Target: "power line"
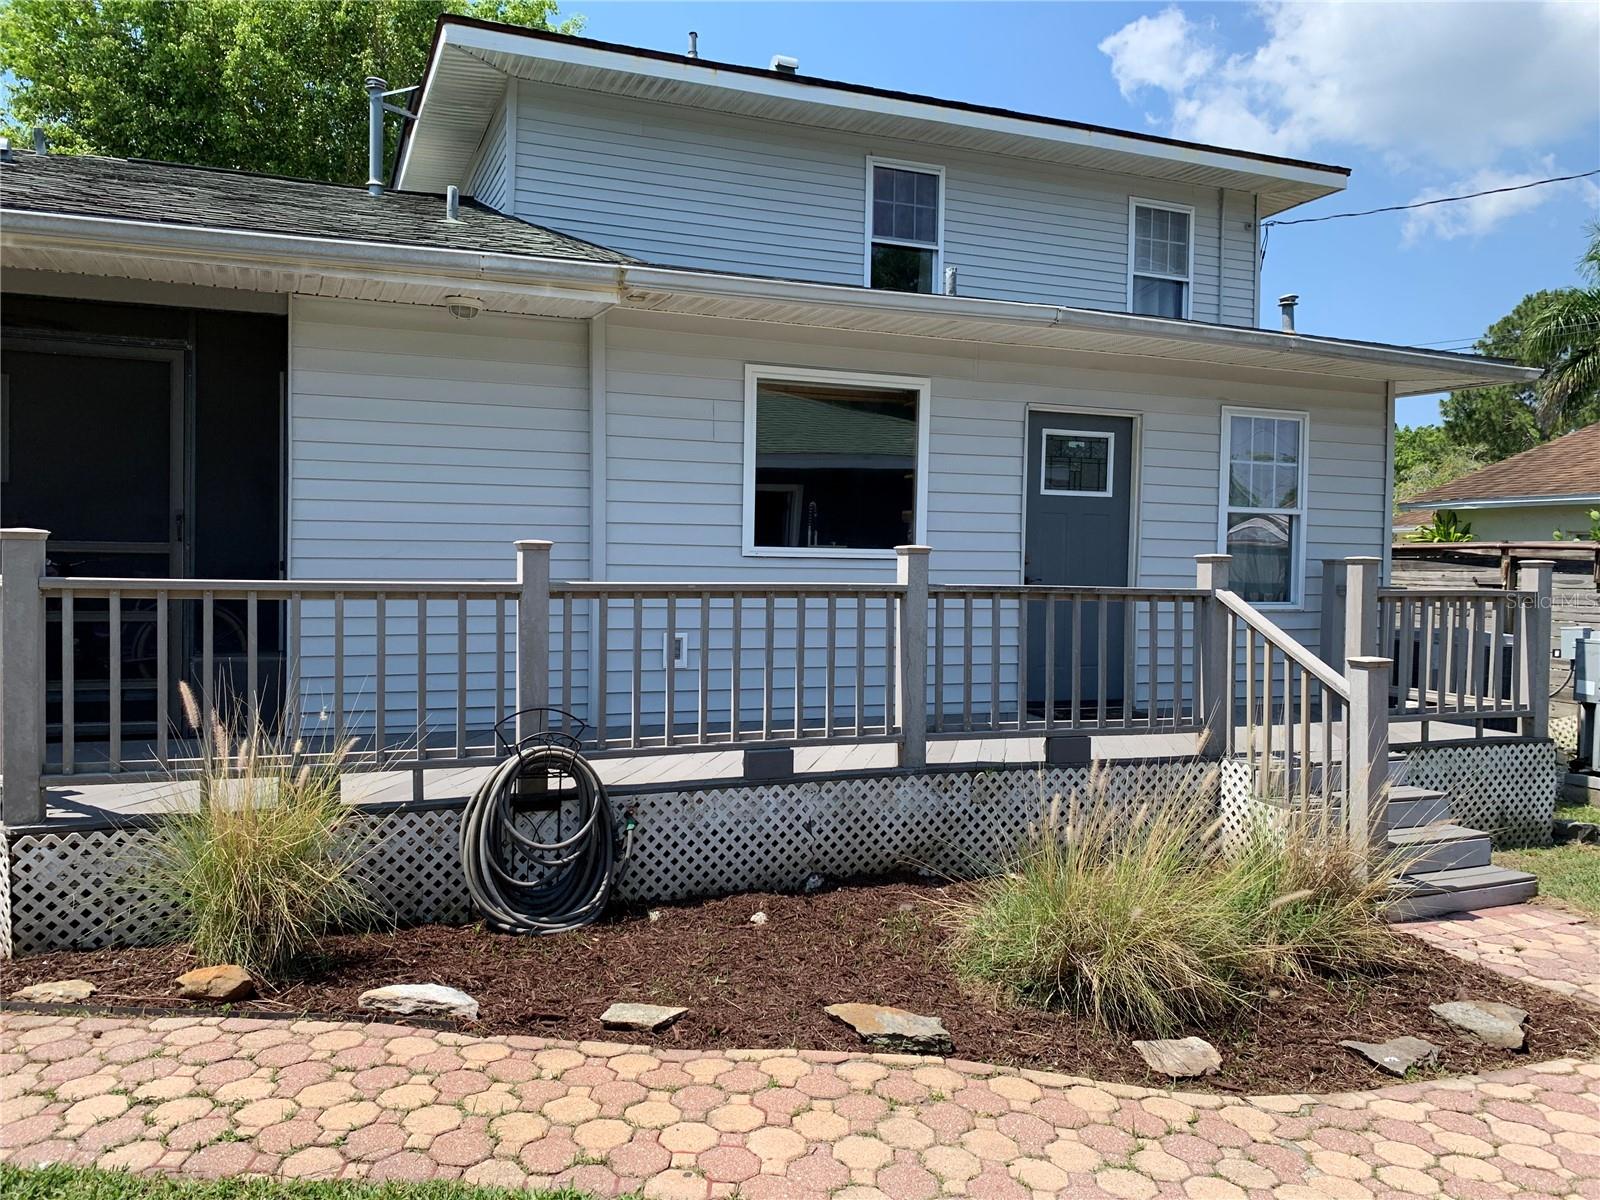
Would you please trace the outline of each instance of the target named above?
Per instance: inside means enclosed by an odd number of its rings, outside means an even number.
[[[1522,190],[1554,183],[1571,181],[1600,175],[1600,167],[1586,172],[1542,179],[1525,183],[1489,189],[1461,195],[1435,198],[1406,204],[1387,206],[1365,210],[1286,220],[1268,220],[1261,223],[1262,228],[1305,224],[1409,210]]]

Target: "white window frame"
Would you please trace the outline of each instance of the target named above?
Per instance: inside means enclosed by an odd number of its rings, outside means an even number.
[[[1114,494],[1115,482],[1116,434],[1111,430],[1082,430],[1052,427],[1041,428],[1041,450],[1039,494],[1053,496],[1110,497]],[[1106,487],[1102,490],[1053,489],[1047,486],[1048,473],[1046,448],[1050,437],[1073,437],[1103,440],[1107,443],[1107,460]]]
[[[1217,552],[1227,554],[1228,512],[1288,516],[1296,520],[1292,525],[1292,558],[1288,600],[1252,602],[1257,609],[1298,610],[1303,606],[1309,502],[1310,414],[1305,410],[1270,409],[1250,406],[1224,406],[1221,411],[1219,488],[1217,526]],[[1231,426],[1233,416],[1250,416],[1297,421],[1300,427],[1300,437],[1297,490],[1298,508],[1262,508],[1230,505],[1231,449]]]
[[[1128,314],[1134,314],[1134,286],[1136,275],[1147,278],[1180,282],[1184,284],[1184,301],[1182,319],[1191,319],[1194,291],[1196,227],[1195,221],[1196,209],[1192,206],[1134,196],[1130,196],[1128,211],[1128,230],[1126,300]],[[1183,276],[1154,272],[1136,272],[1134,268],[1136,259],[1136,212],[1141,207],[1187,214],[1189,227],[1187,273]]]
[[[931,383],[930,378],[827,369],[746,363],[743,446],[742,526],[742,554],[746,557],[894,560],[894,548],[784,547],[756,546],[754,539],[756,480],[757,387],[761,380],[824,384],[916,392],[916,477],[914,489],[914,543],[926,544]]]
[[[942,288],[943,249],[944,245],[946,188],[945,168],[941,165],[913,162],[869,155],[866,161],[863,272],[863,284],[870,289],[872,285],[872,250],[875,242],[917,249],[930,249],[934,251],[931,294],[941,294]],[[877,167],[910,171],[937,176],[939,190],[936,214],[936,238],[933,244],[900,239],[875,237],[873,208],[875,173]]]

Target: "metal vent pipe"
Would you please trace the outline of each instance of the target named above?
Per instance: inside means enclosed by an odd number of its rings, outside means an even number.
[[[688,35],[688,48],[686,57],[693,59],[699,59],[698,42],[698,33],[695,31],[690,31]]]
[[[1296,308],[1300,297],[1293,293],[1281,295],[1278,301],[1282,315],[1282,330],[1287,333],[1296,333]]]

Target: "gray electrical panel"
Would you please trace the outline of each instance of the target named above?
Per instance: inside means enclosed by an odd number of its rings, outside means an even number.
[[[1567,626],[1560,630],[1561,657],[1570,662],[1572,671],[1571,685],[1573,698],[1580,707],[1580,724],[1578,744],[1578,759],[1592,772],[1600,772],[1600,630],[1584,626]]]

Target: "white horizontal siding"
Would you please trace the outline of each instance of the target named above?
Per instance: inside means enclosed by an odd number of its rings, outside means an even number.
[[[295,578],[470,580],[512,580],[516,573],[514,540],[541,537],[555,541],[552,572],[558,579],[588,575],[589,492],[587,336],[583,322],[482,315],[470,323],[454,320],[436,308],[295,298],[292,308],[289,401],[289,574]],[[430,611],[427,728],[453,731],[458,668],[456,604],[438,601]],[[392,603],[386,706],[396,729],[415,728],[415,607]],[[494,614],[487,601],[469,605],[467,670],[471,727],[485,729],[494,715]],[[331,701],[333,647],[331,606],[307,604],[298,658],[307,713]],[[371,714],[375,648],[371,606],[351,603],[346,614],[346,696],[362,696],[359,711]],[[586,631],[574,649],[586,650]]]
[[[468,172],[465,194],[492,208],[503,211],[508,208],[510,175],[506,133],[507,109],[502,100],[478,150],[474,163]]]
[[[868,155],[945,167],[944,263],[957,267],[962,295],[1126,310],[1130,194],[1195,207],[1194,317],[1253,324],[1253,272],[1241,279],[1234,265],[1240,238],[1253,247],[1254,233],[1232,228],[1253,203],[1245,195],[1228,208],[1226,237],[1218,222],[1224,208],[1219,190],[960,152],[919,144],[825,132],[523,83],[518,90],[516,202],[517,215],[656,263],[847,284],[864,282],[866,227],[866,168]]]

